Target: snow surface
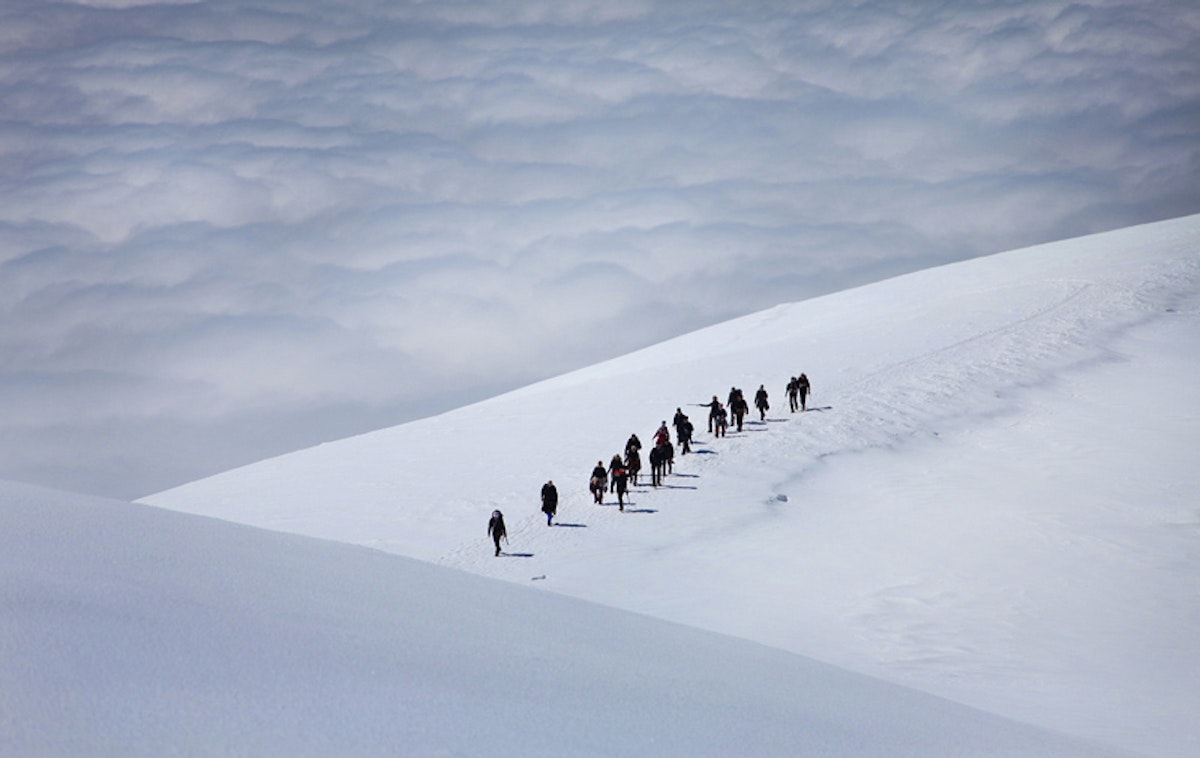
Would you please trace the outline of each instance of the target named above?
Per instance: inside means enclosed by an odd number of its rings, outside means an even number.
[[[7,756],[158,755],[688,755],[1091,755],[1096,747],[763,646],[371,550],[133,505],[2,483],[0,497],[0,754]]]
[[[64,721],[62,752],[74,753],[104,724],[102,747],[152,751],[173,739],[203,749],[369,752],[575,754],[1102,754],[1110,749],[1163,757],[1200,754],[1200,488],[1197,368],[1200,363],[1200,215],[968,261],[758,313],[440,416],[272,459],[148,498],[150,504],[267,528],[271,533],[138,507],[5,488],[5,606],[3,689],[4,732],[46,748],[46,725]],[[678,406],[692,413],[701,443],[658,491],[639,485],[627,510],[590,504],[585,478],[635,431],[645,440]],[[718,441],[705,433],[701,403],[737,384],[751,394],[762,382],[773,395],[769,419]],[[808,413],[788,414],[782,386],[801,370],[815,383]],[[507,555],[494,558],[484,528],[493,507],[505,511],[512,536]],[[548,478],[561,489],[558,526],[547,528],[536,495]],[[370,547],[377,551],[283,536],[279,531]]]
[[[152,504],[381,549],[490,576],[566,594],[791,651],[1031,723],[1147,755],[1200,755],[1200,422],[1200,215],[967,261],[757,313],[439,416],[272,459],[148,498]],[[665,488],[638,487],[628,510],[591,505],[584,485],[591,467],[618,452],[632,431],[644,440],[679,407],[690,413],[700,430],[697,454],[680,459]],[[772,395],[769,419],[719,441],[706,434],[702,403],[736,385],[752,394],[761,383]],[[507,513],[516,558],[494,559],[483,532],[493,507]],[[783,385],[802,370],[814,381],[808,413],[788,413]],[[536,495],[548,478],[560,488],[559,526],[547,529]]]

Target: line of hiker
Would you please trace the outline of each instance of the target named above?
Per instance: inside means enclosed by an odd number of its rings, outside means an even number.
[[[623,511],[629,486],[637,486],[641,465],[642,442],[634,432],[626,442],[624,454],[614,454],[607,467],[601,459],[592,470],[588,486],[595,504],[602,505],[605,491],[617,493],[619,510]],[[731,417],[737,429],[741,433],[749,406],[741,389],[731,386],[726,405],[722,404],[715,394],[709,403],[697,403],[692,405],[709,408],[707,431],[719,439],[726,436]],[[672,474],[675,450],[667,423],[664,419],[655,433],[648,457],[651,468],[651,487],[662,486],[665,475]],[[790,412],[804,411],[811,386],[805,372],[796,377],[792,377],[786,387]],[[676,441],[683,455],[690,453],[695,427],[678,406],[672,422],[676,432]],[[558,491],[551,479],[541,489],[541,509],[547,518],[547,526],[552,526],[557,511]],[[502,511],[494,510],[488,525],[488,535],[493,538],[496,556],[501,555],[501,540],[508,541]],[[765,422],[769,404],[769,394],[761,383],[754,397],[755,408],[760,412],[760,422]]]

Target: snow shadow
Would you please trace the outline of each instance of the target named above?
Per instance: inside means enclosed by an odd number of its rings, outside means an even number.
[[[534,557],[534,554],[530,553],[514,553],[505,551],[501,551],[498,557],[530,558]]]
[[[587,528],[587,524],[570,523],[556,522],[551,525],[555,527],[574,528]]]
[[[627,508],[622,512],[629,513],[645,514],[649,514],[658,513],[657,509],[645,508]]]

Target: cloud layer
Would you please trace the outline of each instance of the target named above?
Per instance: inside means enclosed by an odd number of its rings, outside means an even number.
[[[0,476],[104,494],[133,497],[250,460],[425,414],[742,313],[914,269],[1028,244],[1200,211],[1200,8],[1189,2],[748,3],[586,2],[352,2],[233,0],[198,3],[15,1],[0,9],[0,414]]]

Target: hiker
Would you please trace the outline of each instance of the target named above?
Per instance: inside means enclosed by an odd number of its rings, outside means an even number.
[[[603,496],[607,485],[606,477],[607,473],[606,469],[602,461],[598,461],[591,474],[589,485],[589,489],[592,494],[596,504],[602,504],[603,500]]]
[[[662,445],[660,444],[652,448],[649,454],[649,460],[651,468],[651,484],[654,488],[660,486],[662,477],[663,457],[664,453]]]
[[[625,466],[627,472],[632,486],[637,486],[638,478],[638,473],[640,472],[641,462],[639,453],[637,448],[629,448],[627,451]]]
[[[627,491],[627,474],[626,469],[622,466],[618,466],[612,473],[611,478],[616,489],[619,505],[619,510],[624,511],[624,502]]]
[[[616,471],[619,469],[624,469],[624,463],[620,454],[615,454],[611,460],[608,468],[608,472],[610,484],[610,493],[616,490]]]
[[[768,394],[765,389],[765,385],[760,385],[760,387],[756,393],[755,398],[755,406],[760,412],[760,420],[765,421],[765,415],[767,410],[769,410]]]
[[[655,446],[662,444],[664,441],[668,441],[670,437],[670,433],[665,420],[663,420],[660,425],[657,431],[655,432],[654,441]]]
[[[801,411],[806,411],[806,400],[811,391],[811,385],[805,373],[801,373],[797,381],[797,388],[800,400],[800,407]]]
[[[633,433],[627,442],[625,448],[626,455],[628,456],[631,450],[635,451],[640,451],[642,447],[642,444],[636,434],[637,433]]]
[[[672,444],[669,439],[664,441],[662,446],[663,450],[663,458],[664,474],[669,474],[673,473],[674,446]]]
[[[790,412],[796,412],[799,407],[798,397],[799,385],[799,381],[797,377],[791,377],[786,387],[786,391],[789,402]]]
[[[726,436],[728,421],[728,415],[724,407],[723,408],[718,402],[715,412],[714,429],[717,438]]]
[[[731,389],[728,411],[732,416],[740,433],[743,429],[743,424],[744,418],[749,409],[748,405],[741,389]]]
[[[678,439],[683,423],[687,420],[687,417],[678,406],[676,412],[674,415],[671,423],[676,430],[676,435]]]
[[[677,411],[673,419],[673,424],[676,430],[676,439],[681,448],[681,454],[687,454],[690,450],[690,441],[692,426],[690,420],[678,407]]]
[[[542,505],[541,510],[547,515],[547,525],[550,526],[557,509],[558,495],[556,488],[551,479],[541,488],[541,499]]]
[[[709,408],[708,423],[708,432],[711,433],[714,431],[714,425],[718,408],[720,404],[717,396],[713,394],[711,402],[703,404],[693,404],[699,407],[705,407]]]
[[[506,529],[501,511],[494,510],[488,524],[488,535],[493,539],[495,546],[495,556],[499,556],[501,552],[501,540],[507,541]]]

